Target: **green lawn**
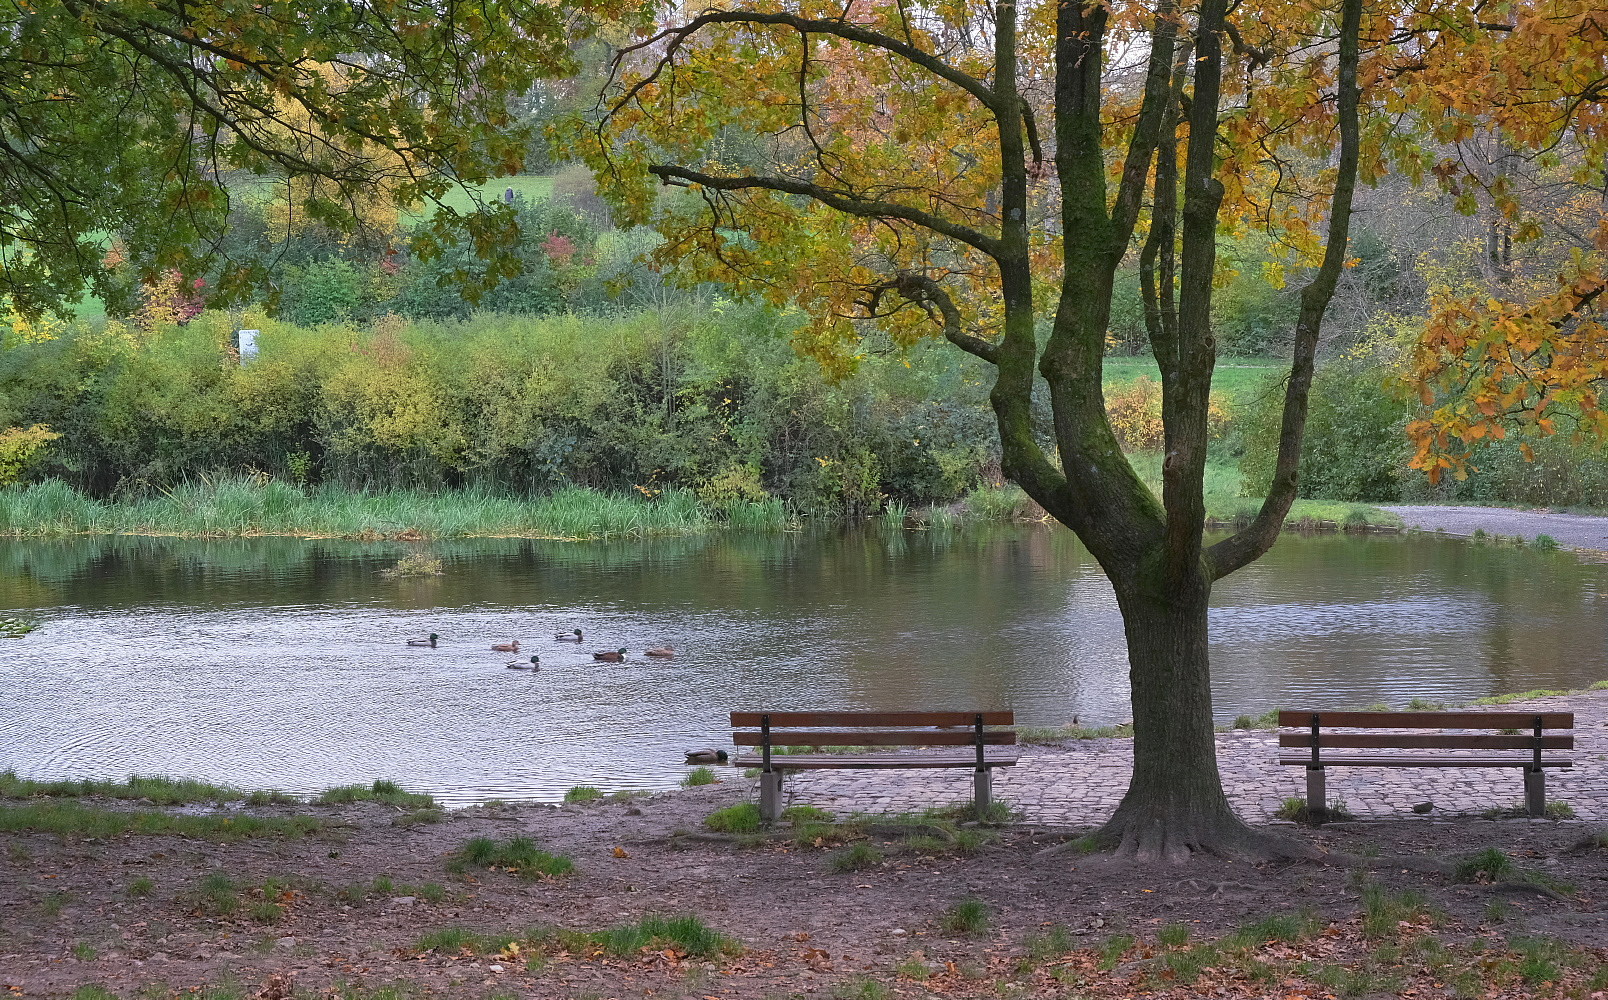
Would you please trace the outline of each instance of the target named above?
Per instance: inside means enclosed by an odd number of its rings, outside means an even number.
[[[487,203],[500,199],[509,187],[528,200],[545,200],[551,195],[552,177],[519,175],[507,177],[497,178],[480,185],[470,186],[467,191],[463,186],[454,186],[443,199],[444,203],[460,213],[470,212],[474,208],[470,190]],[[403,211],[402,216],[404,223],[414,222],[433,214],[434,205],[423,205],[412,211]]]
[[[1265,377],[1271,372],[1288,369],[1289,361],[1276,358],[1222,358],[1218,360],[1213,377],[1213,387],[1227,395],[1234,405],[1244,404],[1256,393]],[[1159,382],[1159,369],[1153,357],[1143,356],[1110,356],[1103,360],[1104,384],[1107,388],[1126,385],[1142,375]]]

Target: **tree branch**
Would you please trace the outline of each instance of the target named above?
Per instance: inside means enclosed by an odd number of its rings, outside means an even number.
[[[704,12],[685,25],[667,29],[641,42],[622,48],[615,57],[616,66],[625,56],[654,45],[666,38],[674,39],[655,72],[627,92],[614,107],[616,111],[630,101],[640,89],[655,78],[670,55],[693,34],[709,24],[747,24],[788,26],[803,34],[826,34],[882,49],[899,56],[966,91],[998,116],[1002,113],[993,92],[984,82],[949,65],[936,56],[910,44],[846,20],[805,18],[793,14],[711,10]]]
[[[1317,342],[1326,307],[1331,299],[1346,258],[1350,220],[1359,162],[1359,90],[1357,75],[1362,0],[1343,0],[1338,52],[1337,121],[1341,143],[1324,257],[1317,274],[1302,292],[1290,377],[1286,392],[1277,459],[1269,493],[1251,525],[1206,551],[1215,578],[1220,578],[1256,560],[1274,544],[1297,493],[1300,456],[1307,416]]]
[[[891,291],[929,311],[935,306],[942,316],[944,337],[959,348],[992,364],[997,364],[999,352],[997,346],[965,332],[961,328],[960,314],[947,290],[937,281],[926,274],[902,270],[897,273],[895,279],[874,288],[867,304],[869,312],[875,312],[882,294]]]
[[[836,210],[862,218],[896,218],[919,225],[973,247],[992,257],[999,257],[1002,249],[999,240],[917,208],[890,202],[866,199],[847,191],[835,191],[815,184],[783,178],[751,176],[719,176],[672,165],[650,165],[647,170],[667,185],[686,186],[696,184],[722,191],[761,189],[811,197]]]

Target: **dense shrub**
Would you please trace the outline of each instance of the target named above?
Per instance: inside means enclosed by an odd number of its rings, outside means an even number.
[[[1300,497],[1344,501],[1390,501],[1400,499],[1403,481],[1417,474],[1404,468],[1409,455],[1403,429],[1410,403],[1388,385],[1389,372],[1381,365],[1356,363],[1340,359],[1321,365],[1314,380],[1298,481]],[[1273,474],[1284,398],[1284,375],[1271,376],[1241,423],[1246,448],[1240,464],[1243,496],[1264,496]]]
[[[975,487],[998,460],[982,365],[943,345],[919,346],[907,354],[871,348],[857,373],[835,384],[787,344],[792,321],[770,310],[717,301],[707,306],[621,316],[524,316],[478,313],[465,322],[408,321],[393,316],[304,327],[249,312],[236,318],[210,311],[183,325],[140,330],[113,322],[65,329],[54,340],[16,343],[0,352],[0,428],[47,424],[60,435],[26,473],[36,480],[52,475],[98,496],[147,493],[196,476],[260,474],[289,482],[364,488],[462,486],[529,494],[574,484],[653,497],[673,488],[696,490],[713,504],[778,496],[803,513],[870,512],[890,497],[906,503],[950,502]],[[243,368],[227,352],[234,326],[258,327],[260,356]]]

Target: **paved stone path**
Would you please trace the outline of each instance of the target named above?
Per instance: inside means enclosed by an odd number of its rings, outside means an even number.
[[[1518,536],[1530,541],[1540,534],[1550,535],[1564,548],[1608,551],[1608,517],[1559,513],[1546,510],[1520,510],[1497,507],[1382,505],[1382,509],[1401,515],[1406,527],[1432,531],[1441,530],[1453,535],[1469,536],[1478,528],[1492,535]]]
[[[1025,821],[1055,826],[1090,826],[1106,820],[1127,788],[1132,765],[1131,740],[1071,741],[1068,748],[1026,747],[1020,764],[995,770],[995,796],[1021,812]],[[1493,808],[1523,804],[1523,776],[1518,768],[1330,768],[1327,775],[1328,795],[1341,800],[1360,819],[1413,818],[1412,805],[1427,801],[1435,805],[1428,817],[1478,814]],[[791,802],[814,805],[843,815],[855,812],[899,813],[970,802],[970,770],[816,771],[789,777],[784,786]],[[1543,699],[1496,707],[1492,711],[1571,710],[1576,713],[1574,768],[1547,770],[1547,799],[1569,803],[1579,820],[1608,820],[1608,690]],[[1239,815],[1253,823],[1267,822],[1286,797],[1305,797],[1305,768],[1279,765],[1276,731],[1238,731],[1218,735],[1219,767],[1230,802]]]

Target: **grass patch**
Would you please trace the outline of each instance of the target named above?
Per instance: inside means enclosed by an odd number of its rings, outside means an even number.
[[[604,797],[604,793],[598,788],[591,786],[575,786],[566,791],[563,801],[567,804],[577,803],[582,804],[597,801]]]
[[[990,916],[987,906],[980,899],[968,898],[958,902],[945,911],[940,918],[939,925],[945,934],[958,935],[968,935],[981,933],[988,928]]]
[[[1306,824],[1319,824],[1326,821],[1343,821],[1356,818],[1350,812],[1344,800],[1337,798],[1331,800],[1326,810],[1315,815],[1308,807],[1305,799],[1297,797],[1286,797],[1274,814],[1275,818]]]
[[[1115,968],[1125,953],[1135,945],[1135,939],[1129,934],[1115,934],[1110,937],[1102,944],[1098,950],[1100,958],[1097,967],[1104,972]]]
[[[828,866],[831,871],[841,873],[860,871],[880,865],[883,859],[882,853],[864,841],[860,841],[838,851],[828,858]]]
[[[717,779],[713,769],[706,766],[700,766],[687,773],[681,782],[682,787],[695,787],[717,783]]]
[[[201,881],[198,893],[203,906],[216,915],[227,916],[238,910],[240,903],[237,887],[232,879],[224,873],[215,872],[208,875]]]
[[[1293,943],[1316,932],[1322,924],[1319,918],[1309,911],[1296,914],[1271,914],[1254,923],[1241,926],[1224,942],[1230,946],[1251,947],[1270,942]]]
[[[1105,738],[1131,738],[1133,734],[1133,726],[1125,724],[1111,726],[1091,727],[1074,724],[1069,724],[1059,728],[1021,727],[1017,729],[1019,744],[1048,745],[1070,740],[1083,740]]]
[[[487,536],[583,539],[699,535],[729,524],[757,531],[787,528],[792,516],[781,500],[733,501],[718,508],[702,503],[691,490],[669,489],[652,499],[570,486],[545,496],[523,498],[480,487],[438,490],[410,489],[358,492],[330,483],[304,487],[277,479],[263,483],[245,477],[179,481],[173,487],[132,499],[94,499],[58,479],[0,490],[0,536],[51,537],[78,534],[137,534],[191,537],[230,537],[264,535],[335,537],[373,540],[398,536],[436,538]]]
[[[725,833],[752,833],[758,831],[760,824],[760,816],[758,804],[744,802],[712,812],[705,817],[703,823],[711,831]]]
[[[1065,925],[1057,923],[1053,925],[1046,931],[1036,932],[1028,937],[1024,943],[1028,957],[1032,961],[1039,962],[1058,957],[1073,950],[1073,943],[1071,935]]]
[[[1181,947],[1188,943],[1190,935],[1190,929],[1187,924],[1176,922],[1162,926],[1158,933],[1158,941],[1163,947],[1176,948]]]
[[[790,806],[784,809],[781,814],[781,819],[795,824],[816,823],[828,823],[832,821],[833,817],[831,813],[813,806],[803,804]]]
[[[1544,697],[1568,695],[1572,692],[1556,689],[1534,689],[1523,692],[1495,695],[1476,699],[1469,704],[1477,706],[1501,705]]]
[[[574,870],[573,862],[568,857],[552,854],[538,848],[530,838],[520,836],[501,842],[485,837],[470,838],[453,858],[471,867],[490,869],[499,868],[527,879],[533,879],[539,876],[558,876],[571,874]]]
[[[1454,867],[1454,877],[1456,881],[1465,883],[1486,882],[1498,882],[1516,875],[1516,868],[1509,857],[1496,848],[1490,847],[1459,860]]]
[[[327,806],[353,803],[363,801],[373,801],[409,809],[428,809],[436,806],[433,797],[428,794],[406,792],[394,782],[381,779],[368,786],[357,784],[326,789],[314,800],[314,804]]]
[[[888,988],[875,979],[868,976],[856,976],[847,981],[836,984],[832,990],[832,996],[841,1000],[884,1000],[889,994]]]
[[[1278,717],[1279,709],[1275,708],[1258,715],[1243,714],[1236,716],[1228,728],[1235,730],[1265,730],[1278,728]]]
[[[63,798],[102,797],[129,800],[145,799],[156,805],[178,805],[205,802],[219,804],[250,799],[252,794],[263,795],[281,793],[247,793],[239,789],[196,780],[134,775],[123,781],[72,780],[40,781],[19,778],[12,769],[0,773],[0,798]]]
[[[1367,938],[1378,938],[1396,932],[1401,922],[1416,923],[1435,917],[1419,893],[1408,890],[1392,893],[1375,884],[1364,886],[1361,896],[1363,906],[1362,929]]]
[[[127,887],[127,892],[130,896],[143,898],[151,895],[154,890],[154,881],[148,877],[140,876],[131,880]]]
[[[277,817],[176,815],[147,811],[119,811],[85,807],[75,802],[50,801],[14,806],[0,805],[0,832],[34,831],[66,836],[109,838],[126,834],[183,836],[218,843],[233,843],[246,840],[271,838],[298,839],[326,831],[330,828],[324,820],[310,816]]]
[[[593,935],[592,939],[608,953],[617,956],[634,956],[646,949],[652,951],[673,948],[677,953],[693,957],[710,958],[725,954],[734,954],[742,950],[736,942],[704,924],[701,919],[693,915],[670,916],[647,915],[635,924],[622,924]]]

